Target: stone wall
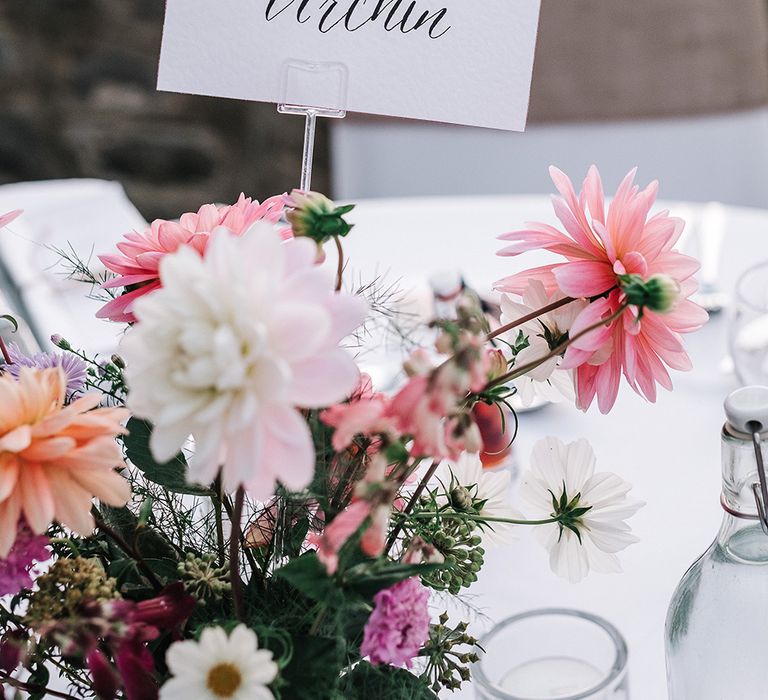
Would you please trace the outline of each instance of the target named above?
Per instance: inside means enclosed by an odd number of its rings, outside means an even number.
[[[0,183],[53,178],[90,177],[119,180],[146,217],[171,217],[209,201],[231,202],[242,190],[260,199],[298,185],[303,133],[303,119],[276,114],[275,106],[156,92],[155,84],[164,9],[164,0],[0,0]],[[321,124],[313,188],[326,191],[328,184],[327,135]]]

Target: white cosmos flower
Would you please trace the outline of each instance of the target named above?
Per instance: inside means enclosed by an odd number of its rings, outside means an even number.
[[[626,497],[632,486],[615,474],[606,472],[595,473],[595,455],[589,443],[583,439],[567,444],[553,437],[547,437],[535,444],[532,454],[530,470],[524,475],[520,494],[534,509],[530,514],[533,519],[546,519],[562,512],[570,513],[571,517],[563,521],[564,525],[556,523],[536,527],[537,535],[550,553],[550,563],[553,571],[573,583],[583,579],[590,569],[605,573],[621,572],[621,568],[616,553],[638,541],[625,521],[639,510],[644,503]]]
[[[338,343],[361,323],[366,313],[365,303],[355,295],[333,293],[333,275],[314,264],[317,246],[308,238],[283,242],[273,225],[259,221],[240,238],[223,229],[215,231],[204,258],[188,246],[164,257],[159,268],[162,288],[139,299],[134,307],[138,323],[128,332],[121,345],[129,391],[128,405],[134,414],[155,424],[150,445],[155,460],[166,462],[176,455],[190,435],[194,438],[195,453],[190,468],[190,481],[209,485],[221,467],[224,487],[229,492],[243,484],[258,500],[266,501],[274,492],[275,480],[296,491],[311,483],[315,457],[310,431],[298,408],[324,407],[347,397],[359,381],[359,369]]]
[[[541,316],[507,332],[502,338],[513,345],[520,334],[528,338],[528,346],[517,354],[515,365],[519,367],[542,357],[551,351],[550,341],[556,345],[568,332],[577,316],[589,304],[584,300],[578,300]],[[555,356],[514,381],[523,406],[530,406],[536,396],[552,402],[560,401],[564,397],[569,400],[575,400],[573,371],[558,369],[560,358]],[[531,280],[522,298],[522,303],[514,301],[508,294],[502,295],[501,302],[502,315],[500,320],[503,326],[565,297],[559,291],[549,296],[540,280]]]
[[[456,462],[445,461],[440,464],[432,480],[431,489],[435,496],[437,503],[442,506],[450,503],[455,510],[476,514],[480,516],[516,519],[522,518],[519,512],[513,509],[509,501],[511,474],[508,470],[489,471],[484,469],[478,454],[463,452]],[[500,522],[490,522],[482,528],[481,535],[485,544],[501,544],[516,540],[514,524]]]
[[[221,627],[208,627],[202,632],[199,642],[189,640],[177,642],[170,646],[166,655],[166,662],[173,677],[160,688],[160,700],[272,700],[274,696],[267,686],[276,678],[278,670],[271,651],[258,649],[258,638],[252,630],[242,624],[234,629],[228,637]]]

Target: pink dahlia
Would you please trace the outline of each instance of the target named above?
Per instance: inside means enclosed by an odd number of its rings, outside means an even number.
[[[544,223],[530,223],[526,229],[505,234],[500,238],[512,243],[498,253],[503,256],[515,256],[533,249],[545,249],[564,257],[564,261],[525,271],[497,281],[496,289],[520,295],[532,280],[540,280],[549,292],[559,289],[566,296],[591,299],[592,303],[579,315],[571,329],[571,338],[603,319],[606,327],[584,336],[570,346],[561,367],[577,369],[577,404],[585,411],[596,397],[601,411],[607,413],[615,403],[622,373],[633,389],[651,401],[655,400],[657,383],[669,389],[672,383],[666,367],[686,371],[691,365],[682,343],[681,335],[697,329],[707,321],[707,313],[688,298],[698,289],[693,276],[699,267],[698,261],[673,249],[684,229],[684,222],[664,211],[648,217],[657,195],[658,183],[654,182],[642,191],[634,183],[635,169],[625,177],[607,209],[600,175],[596,167],[591,166],[578,196],[566,175],[554,167],[549,170],[561,197],[552,197],[555,212],[566,232]],[[637,306],[629,288],[639,286],[660,291],[657,305]],[[618,313],[626,305],[626,313]]]
[[[370,663],[412,667],[412,662],[428,638],[430,618],[428,608],[429,592],[420,582],[418,578],[414,577],[400,582],[387,589],[380,591],[374,598],[375,608],[364,628],[364,638],[361,648],[361,654],[370,658]]]
[[[118,276],[105,284],[104,288],[124,288],[124,293],[104,305],[97,313],[97,317],[122,322],[135,322],[132,309],[136,300],[161,286],[159,271],[159,263],[167,254],[175,252],[181,246],[189,246],[202,255],[206,250],[211,233],[218,228],[224,228],[236,235],[241,235],[256,222],[262,220],[274,223],[279,220],[284,208],[283,196],[270,197],[261,204],[241,194],[237,202],[231,206],[204,205],[195,213],[184,213],[178,221],[155,220],[148,229],[141,233],[134,231],[125,234],[123,242],[116,244],[120,254],[107,254],[98,256],[104,265]]]
[[[16,595],[21,589],[31,587],[36,563],[47,561],[51,556],[47,546],[49,541],[47,537],[34,534],[23,519],[18,524],[15,541],[6,557],[0,559],[0,597],[7,595]]]

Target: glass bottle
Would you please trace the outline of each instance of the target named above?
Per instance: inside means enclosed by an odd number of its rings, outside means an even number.
[[[768,387],[746,387],[731,394],[725,402],[727,421],[722,432],[722,457],[723,481],[721,503],[725,512],[721,528],[715,541],[684,575],[671,601],[666,622],[666,648],[669,700],[756,700],[768,697],[768,524],[765,505],[768,500],[768,485],[762,463],[768,462]]]

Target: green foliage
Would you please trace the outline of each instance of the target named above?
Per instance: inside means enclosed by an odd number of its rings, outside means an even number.
[[[285,700],[316,700],[333,697],[335,690],[339,681],[339,670],[344,667],[346,658],[346,644],[341,636],[323,637],[306,635],[293,637],[293,655],[291,661],[282,672],[282,678],[286,685],[280,696]]]
[[[335,592],[334,580],[328,576],[325,567],[313,552],[302,555],[277,571],[277,575],[287,581],[299,592],[311,600],[322,601]]]
[[[403,669],[386,666],[376,666],[364,661],[358,664],[342,678],[339,698],[346,700],[401,700],[405,699],[414,700],[435,700],[437,697],[418,677]]]
[[[149,481],[164,487],[174,493],[208,496],[212,495],[212,490],[187,483],[187,473],[188,469],[185,457],[181,453],[165,464],[158,464],[153,457],[149,446],[152,430],[151,424],[146,421],[133,417],[127,422],[128,435],[124,437],[124,441],[127,458],[140,470]]]

